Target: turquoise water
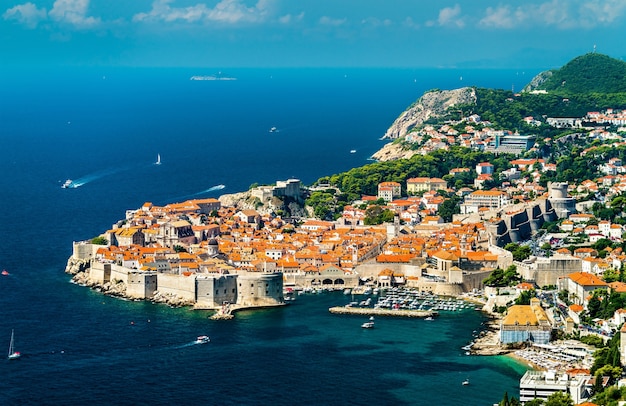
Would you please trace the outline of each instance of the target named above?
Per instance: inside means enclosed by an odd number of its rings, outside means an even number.
[[[73,241],[94,237],[148,200],[158,205],[193,197],[211,197],[247,189],[249,185],[297,177],[307,182],[363,164],[383,143],[378,140],[401,111],[429,88],[458,88],[460,75],[464,84],[519,89],[527,80],[514,71],[396,70],[231,70],[237,81],[190,82],[190,75],[214,73],[195,70],[82,69],[58,71],[0,72],[0,247],[0,268],[9,270],[10,276],[0,276],[0,341],[15,328],[16,346],[25,355],[17,362],[0,361],[0,404],[129,404],[389,404],[490,405],[500,400],[505,390],[514,395],[524,367],[505,358],[466,356],[461,348],[481,326],[484,316],[475,311],[444,315],[430,324],[422,320],[378,319],[374,330],[361,329],[362,318],[330,315],[327,308],[346,303],[341,293],[305,296],[286,308],[238,313],[235,321],[209,321],[207,313],[114,299],[69,283],[63,272]],[[63,189],[59,186],[68,178],[87,181],[78,189]],[[191,345],[196,335],[209,334],[213,342],[203,346]],[[163,165],[152,165],[159,153]],[[469,386],[460,385],[465,378],[472,380]],[[280,132],[268,133],[274,125]],[[223,191],[212,188],[223,183]]]

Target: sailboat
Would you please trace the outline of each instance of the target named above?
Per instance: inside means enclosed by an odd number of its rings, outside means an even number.
[[[8,354],[8,359],[10,360],[17,359],[21,357],[21,353],[17,351],[15,351],[14,344],[14,333],[12,329],[12,332],[11,337]]]
[[[161,161],[160,154],[157,154],[157,161],[156,159],[155,165],[160,165],[161,163]]]

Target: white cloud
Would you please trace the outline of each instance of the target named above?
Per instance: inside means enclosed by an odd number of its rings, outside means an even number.
[[[295,21],[302,21],[304,17],[305,13],[301,12],[300,14],[296,15],[289,14],[279,17],[279,22],[284,24],[288,24]]]
[[[440,10],[437,22],[442,26],[454,26],[462,28],[465,24],[462,18],[460,18],[461,12],[461,8],[459,4],[457,4],[453,7],[447,7]]]
[[[377,27],[384,26],[391,26],[393,22],[389,19],[384,19],[382,20],[375,17],[369,17],[362,20],[361,23],[365,26]]]
[[[87,28],[95,26],[101,22],[99,18],[91,17],[86,15],[89,4],[89,0],[56,0],[54,3],[52,8],[48,14],[49,18],[55,21],[72,25],[78,28]]]
[[[541,3],[520,5],[515,8],[508,5],[501,5],[497,7],[488,7],[479,22],[480,27],[511,29],[523,26],[542,26],[555,27],[563,29],[588,28],[610,24],[624,16],[626,9],[626,1],[622,0],[552,0]]]
[[[191,23],[199,21],[212,22],[220,22],[230,24],[242,22],[259,22],[264,20],[267,14],[267,10],[271,4],[271,0],[259,0],[256,5],[252,7],[248,7],[239,0],[221,0],[214,8],[210,8],[202,3],[186,7],[171,7],[170,4],[174,0],[155,0],[152,4],[152,9],[146,13],[139,13],[133,16],[133,21],[163,21],[167,22],[182,21]]]
[[[486,27],[501,28],[513,28],[517,25],[516,16],[519,13],[513,13],[508,5],[506,6],[500,6],[496,8],[488,7],[485,12],[486,15],[480,20],[479,24]]]
[[[29,2],[28,3],[17,5],[7,10],[3,14],[3,18],[6,20],[15,20],[20,23],[25,25],[30,28],[35,28],[39,23],[47,18],[47,12],[45,8],[37,8],[37,6]]]
[[[36,27],[39,22],[49,20],[63,24],[67,24],[80,29],[90,28],[99,25],[101,22],[99,18],[87,16],[87,12],[89,5],[89,0],[56,0],[53,4],[52,8],[49,12],[44,8],[37,8],[34,4],[30,2],[15,6],[7,10],[2,16],[6,19],[14,19],[23,24],[31,28]]]
[[[347,19],[346,18],[340,19],[334,19],[330,17],[326,16],[324,16],[319,19],[319,23],[323,25],[332,26],[336,26],[334,27],[340,26],[346,23]]]

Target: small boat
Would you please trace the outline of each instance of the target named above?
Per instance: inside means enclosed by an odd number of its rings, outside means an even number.
[[[197,339],[193,342],[196,344],[204,344],[210,342],[210,337],[205,335],[200,335],[202,336],[198,336]]]
[[[161,161],[160,154],[157,154],[157,161],[156,159],[155,165],[160,165],[161,163]]]
[[[369,321],[364,323],[360,326],[363,328],[368,329],[374,328],[374,323],[373,321]]]
[[[376,320],[375,319],[374,316],[370,316],[369,320],[372,321]]]
[[[274,127],[274,126],[270,128],[269,132],[271,133],[278,132],[278,131],[277,127]]]
[[[351,155],[352,154],[356,153],[356,151],[357,150],[353,149],[351,150],[350,151]]]
[[[432,321],[435,319],[431,316],[426,317],[424,320],[428,321]]]
[[[6,270],[2,270],[1,275],[6,276],[10,275],[8,274],[10,273]]]
[[[63,184],[61,187],[64,188],[76,188],[76,186],[72,180],[71,179],[67,179]]]
[[[21,357],[21,353],[17,351],[15,351],[14,344],[14,332],[12,329],[12,331],[9,348],[8,353],[8,359],[11,360],[17,359]]]
[[[470,384],[469,379],[467,379],[463,381],[462,384],[464,386],[466,386]]]

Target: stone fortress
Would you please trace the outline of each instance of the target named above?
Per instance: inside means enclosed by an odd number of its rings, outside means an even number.
[[[218,310],[227,305],[233,310],[255,307],[267,307],[284,305],[283,286],[283,274],[279,272],[264,273],[254,272],[241,272],[230,274],[202,273],[181,273],[175,269],[167,268],[151,271],[140,270],[126,267],[113,263],[105,263],[94,259],[96,251],[102,246],[84,242],[74,242],[73,253],[68,262],[67,273],[75,274],[82,273],[83,277],[78,282],[99,287],[108,287],[111,294],[139,300],[147,299],[164,302],[174,305],[192,305],[197,309]]]
[[[576,212],[575,203],[575,199],[568,197],[567,193],[568,183],[550,183],[548,186],[549,190],[549,194],[548,198],[538,199],[531,204],[524,204],[516,206],[511,206],[508,211],[499,213],[500,217],[498,219],[487,222],[487,229],[490,235],[491,243],[498,246],[502,247],[511,242],[515,243],[528,240],[538,231],[545,222],[553,221],[560,219],[567,218],[569,214]]]

